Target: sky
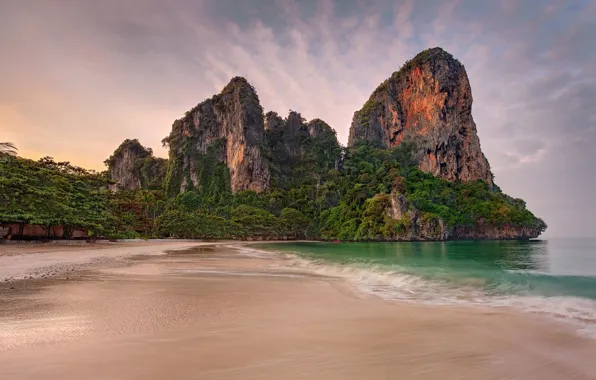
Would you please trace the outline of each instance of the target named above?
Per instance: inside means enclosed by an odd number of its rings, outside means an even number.
[[[104,170],[103,162],[125,138],[137,138],[161,157],[168,156],[159,141],[169,133],[173,121],[197,104],[220,90],[233,76],[243,76],[256,88],[263,108],[285,115],[290,109],[298,111],[307,119],[322,118],[337,131],[340,142],[346,145],[351,118],[380,83],[421,50],[439,45],[464,63],[471,83],[474,101],[472,110],[483,151],[490,162],[497,184],[509,195],[525,199],[529,208],[550,225],[544,237],[596,236],[596,43],[596,0],[499,0],[426,0],[139,0],[0,0],[0,140],[15,142],[22,156],[33,158],[49,156],[89,168]]]

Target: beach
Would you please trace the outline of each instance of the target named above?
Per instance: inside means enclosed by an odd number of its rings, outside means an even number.
[[[258,250],[258,246],[235,242],[213,243],[185,242],[114,243],[100,248],[73,246],[50,247],[22,245],[0,246],[0,342],[0,379],[364,379],[596,379],[596,340],[579,335],[568,326],[541,317],[504,308],[441,306],[389,301],[361,292],[341,278],[318,275],[290,265],[286,256]]]

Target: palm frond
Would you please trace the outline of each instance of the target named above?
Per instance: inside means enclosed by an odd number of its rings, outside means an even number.
[[[9,155],[13,156],[17,154],[17,149],[16,147],[13,143],[9,142],[0,142],[0,156],[5,155]]]

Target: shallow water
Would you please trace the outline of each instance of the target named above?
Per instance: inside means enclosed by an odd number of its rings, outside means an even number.
[[[264,249],[296,254],[294,265],[307,268],[317,273],[347,278],[367,292],[389,299],[438,304],[477,304],[497,307],[508,306],[527,311],[545,314],[582,324],[581,331],[596,336],[596,239],[561,239],[532,241],[473,241],[449,242],[383,243],[307,243],[258,245]]]

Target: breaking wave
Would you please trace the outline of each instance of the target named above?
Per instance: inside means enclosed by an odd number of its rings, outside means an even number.
[[[477,277],[461,277],[455,278],[444,272],[434,276],[426,274],[422,275],[414,273],[408,268],[392,265],[369,263],[364,259],[351,260],[345,263],[337,263],[305,258],[296,254],[280,253],[288,259],[288,265],[292,268],[302,270],[313,274],[344,279],[361,291],[387,300],[439,305],[479,306],[501,308],[511,308],[522,312],[538,314],[573,324],[579,333],[596,339],[596,300],[588,298],[556,294],[549,285],[557,281],[562,277],[574,277],[574,281],[581,281],[583,276],[557,276],[544,273],[514,272],[489,280]],[[582,280],[595,281],[595,277],[588,277]]]

